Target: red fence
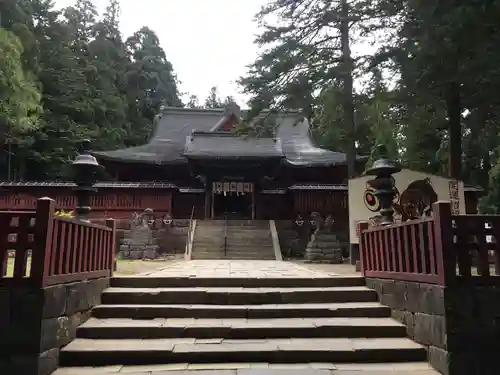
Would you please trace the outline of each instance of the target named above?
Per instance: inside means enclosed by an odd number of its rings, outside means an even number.
[[[500,283],[500,216],[480,215],[451,215],[450,205],[446,201],[433,204],[433,218],[416,220],[384,227],[361,228],[360,245],[362,271],[366,277],[384,278],[447,285],[466,280],[473,283],[484,284]]]
[[[140,212],[147,208],[152,208],[158,214],[172,213],[171,200],[172,193],[169,191],[146,189],[117,189],[113,191],[103,189],[91,197],[92,217],[130,218],[133,212]],[[16,192],[16,193],[6,190],[0,200],[0,210],[35,210],[37,203],[36,195],[32,194],[28,191],[24,193]],[[73,209],[76,205],[76,198],[71,191],[63,191],[59,188],[52,189],[46,188],[44,191],[38,192],[51,197],[55,200],[56,208],[68,211]]]
[[[37,201],[36,211],[26,212],[6,211],[0,211],[0,286],[7,285],[27,285],[44,286],[67,282],[98,278],[112,275],[115,247],[115,221],[111,219],[106,221],[106,227],[79,220],[54,216],[55,210],[55,201],[49,198],[42,198]]]

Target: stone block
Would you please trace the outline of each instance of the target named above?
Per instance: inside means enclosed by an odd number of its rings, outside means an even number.
[[[49,375],[55,371],[58,367],[59,359],[59,349],[54,349],[47,351],[40,354],[24,355],[15,356],[11,357],[9,372],[5,374],[39,375]]]
[[[442,349],[446,349],[446,320],[444,316],[415,313],[413,318],[414,328],[414,336],[415,340],[422,344],[427,346],[431,345]]]
[[[78,312],[86,311],[100,303],[101,299],[101,293],[105,288],[109,286],[109,278],[101,278],[101,279],[79,282],[69,284],[66,286],[67,290],[66,313],[65,315],[70,316]]]
[[[42,317],[45,319],[58,317],[64,315],[66,311],[66,304],[67,290],[65,285],[57,285],[55,286],[51,286],[43,289],[44,303],[42,313]]]
[[[436,285],[427,284],[419,283],[420,295],[420,306],[419,312],[430,314],[439,315],[445,315],[445,304],[444,287]]]
[[[382,294],[382,285],[381,279],[370,278],[366,278],[366,283],[367,287],[376,291],[379,296]]]
[[[91,288],[92,286],[89,282],[86,281],[73,283],[67,285],[67,302],[66,315],[70,315],[87,310],[92,307],[90,302],[91,294]]]
[[[432,346],[428,346],[428,360],[431,366],[443,375],[450,375],[449,368],[449,354],[446,350]]]
[[[40,354],[38,362],[38,371],[37,375],[49,375],[53,373],[58,368],[59,364],[59,356],[60,352],[58,347],[53,349],[49,350]]]
[[[402,310],[397,310],[393,309],[391,312],[391,317],[397,320],[406,326],[408,336],[409,336],[414,339],[415,333],[415,325],[414,314],[410,312]]]
[[[55,318],[44,319],[41,324],[40,351],[42,352],[58,347],[59,338],[66,336],[67,329],[68,323],[68,319],[65,315],[61,317]]]

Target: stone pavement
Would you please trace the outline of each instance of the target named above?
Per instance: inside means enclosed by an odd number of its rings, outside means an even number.
[[[250,363],[196,364],[179,363],[175,364],[136,366],[110,366],[97,368],[65,368],[57,370],[53,375],[119,375],[123,374],[130,375],[393,375],[439,375],[426,363],[396,363],[374,364],[343,364],[323,363],[289,364]]]
[[[255,260],[192,260],[190,261],[176,263],[161,270],[148,273],[147,276],[152,277],[181,277],[204,278],[311,278],[319,278],[341,276],[341,273],[335,274],[335,265],[329,265],[330,268],[315,269],[314,265],[307,266],[285,261]],[[345,277],[345,266],[342,273]],[[352,274],[355,275],[354,269]]]

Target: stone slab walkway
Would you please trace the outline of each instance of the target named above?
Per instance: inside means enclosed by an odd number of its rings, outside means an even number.
[[[140,366],[113,366],[97,368],[66,368],[57,370],[53,375],[117,375],[121,374],[134,375],[246,375],[390,375],[440,375],[426,363],[398,363],[376,364],[343,364],[325,363],[291,364],[247,363],[201,364],[181,364],[175,364]]]
[[[341,273],[335,273],[333,264],[330,268],[315,269],[313,265],[307,266],[285,261],[255,260],[193,260],[189,261],[176,263],[161,270],[148,273],[147,276],[152,277],[171,277],[230,278],[234,277],[241,278],[320,278],[340,276],[345,276],[345,272]],[[356,273],[352,272],[353,276]]]

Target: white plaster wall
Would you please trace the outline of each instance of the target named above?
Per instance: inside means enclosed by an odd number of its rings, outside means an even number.
[[[368,221],[370,217],[377,215],[366,207],[363,198],[367,185],[367,181],[373,179],[373,176],[364,176],[349,180],[348,185],[349,224],[350,230],[350,242],[355,244],[360,243],[356,234],[356,226],[359,221]],[[406,189],[409,184],[416,180],[421,180],[426,178],[430,179],[432,186],[437,195],[439,201],[450,201],[449,184],[453,180],[445,178],[439,176],[431,175],[407,169],[403,170],[393,175],[395,179],[397,190],[401,193]],[[458,180],[459,208],[460,214],[465,214],[464,183]]]

